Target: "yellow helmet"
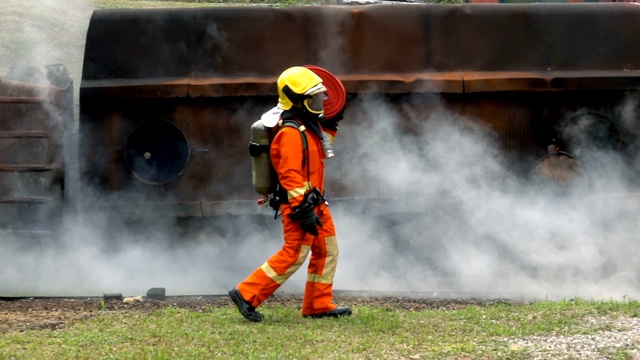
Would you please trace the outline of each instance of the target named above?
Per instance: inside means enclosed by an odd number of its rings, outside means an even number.
[[[312,71],[304,67],[295,66],[288,69],[283,72],[277,80],[277,84],[279,96],[278,107],[284,110],[288,110],[295,105],[304,105],[307,110],[315,114],[322,114],[324,111],[323,104],[325,97],[326,88],[322,83],[322,79]]]

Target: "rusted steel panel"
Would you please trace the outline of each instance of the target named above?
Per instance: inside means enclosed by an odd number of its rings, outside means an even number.
[[[352,93],[387,93],[391,94],[408,93],[460,93],[464,92],[464,81],[463,74],[459,72],[430,72],[426,73],[392,74],[354,74],[343,75],[339,78],[343,83],[347,92]]]
[[[348,91],[391,92],[445,92],[466,89],[466,73],[504,73],[500,79],[483,86],[483,91],[536,90],[550,78],[557,79],[556,86],[582,86],[571,79],[591,77],[590,86],[608,86],[611,77],[627,88],[637,88],[640,81],[640,49],[634,44],[640,33],[640,7],[633,4],[533,4],[494,6],[468,4],[459,6],[439,5],[348,7],[313,7],[265,8],[260,7],[154,10],[107,10],[94,12],[88,32],[83,73],[82,93],[123,97],[226,96],[261,96],[274,94],[275,74],[292,64],[314,63],[329,69],[349,83]],[[511,84],[509,76],[527,72],[526,78],[516,77]],[[446,84],[439,84],[442,73],[449,73]]]
[[[240,98],[198,99],[177,99],[137,100],[102,101],[90,105],[90,109],[82,114],[80,157],[83,161],[82,176],[84,180],[111,191],[132,192],[149,200],[158,202],[167,200],[167,195],[185,202],[195,202],[204,199],[224,199],[235,200],[253,198],[250,167],[237,166],[247,160],[247,146],[250,135],[245,127],[247,119],[256,117],[250,113],[245,99]],[[190,148],[189,159],[179,177],[167,183],[153,186],[137,179],[125,160],[127,146],[136,146],[129,142],[132,133],[141,125],[151,121],[167,121],[179,128]],[[272,106],[272,99],[251,98],[251,103],[262,108]]]
[[[504,91],[549,91],[572,90],[608,90],[631,89],[639,88],[640,76],[640,71],[633,73],[627,73],[615,71],[599,70],[583,71],[561,72],[557,71],[541,72],[463,72],[464,84],[466,93]]]
[[[162,97],[166,98],[177,97],[186,97],[188,94],[188,85],[186,81],[179,81],[179,83],[171,82],[167,82],[167,79],[153,79],[149,82],[139,83],[113,81],[102,81],[96,82],[88,81],[84,82],[85,86],[82,91],[82,97],[121,98],[155,98]]]
[[[593,89],[598,90],[627,89],[631,90],[640,88],[640,71],[558,71],[514,72],[510,71],[476,72],[461,71],[453,72],[390,74],[339,75],[348,93],[413,93],[417,92],[448,93],[514,91],[541,91]],[[198,97],[249,96],[263,96],[274,95],[276,77],[262,79],[254,78],[215,78],[176,80],[165,83],[163,78],[152,84],[121,85],[119,81],[101,82],[103,86],[99,86],[94,82],[88,82],[83,89],[83,96],[90,97],[119,98]]]
[[[50,88],[46,85],[27,83],[26,82],[0,78],[0,94],[4,101],[30,102],[33,101],[45,101]]]
[[[62,213],[63,203],[64,162],[63,155],[63,138],[65,130],[73,121],[72,94],[73,89],[70,79],[64,88],[48,84],[32,83],[10,79],[0,78],[0,228],[14,230],[49,229],[50,222]]]
[[[84,97],[120,98],[197,97],[256,96],[275,95],[274,90],[277,77],[272,76],[263,78],[250,77],[226,78],[205,78],[172,80],[158,79],[156,83],[127,85],[118,80],[96,82],[92,81],[84,82],[82,93]],[[464,78],[461,72],[444,72],[441,73],[377,74],[351,74],[339,76],[348,93],[381,93],[440,92],[460,93],[464,91]]]
[[[356,127],[369,121],[361,98],[380,96],[392,105],[389,112],[401,119],[409,106],[411,112],[428,114],[442,104],[451,112],[482,122],[494,130],[506,157],[517,157],[513,170],[525,174],[554,136],[554,121],[579,108],[607,109],[619,102],[628,90],[640,89],[640,6],[626,4],[430,5],[418,4],[356,7],[314,6],[278,8],[259,7],[149,10],[96,10],[88,30],[80,98],[81,177],[84,183],[111,194],[108,200],[124,214],[144,214],[154,208],[179,216],[210,216],[248,213],[256,196],[251,186],[250,159],[246,151],[251,123],[276,103],[276,76],[291,65],[313,64],[325,67],[340,78],[349,94],[350,124]],[[158,149],[156,138],[169,139],[167,147],[157,152],[189,149],[176,160],[166,159],[167,168],[140,166],[156,156],[156,150],[141,155],[136,151],[145,146]],[[352,189],[329,177],[333,197],[380,197],[375,183]],[[408,120],[403,131],[414,132],[420,127]]]
[[[452,24],[462,26],[454,32],[463,33],[460,39],[457,55],[464,61],[451,64],[462,70],[502,71],[576,71],[599,70],[636,71],[640,69],[640,51],[632,45],[640,30],[640,7],[630,4],[514,4],[498,6],[469,5],[466,11],[459,11],[460,19]]]

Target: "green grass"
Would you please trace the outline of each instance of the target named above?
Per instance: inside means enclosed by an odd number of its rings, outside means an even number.
[[[533,336],[591,334],[609,329],[610,325],[602,324],[594,325],[583,320],[588,317],[634,317],[640,315],[640,303],[636,301],[605,301],[601,302],[577,300],[554,302],[545,301],[527,305],[495,305],[484,307],[469,307],[459,310],[428,310],[420,311],[390,310],[369,306],[356,306],[352,317],[336,319],[309,319],[301,317],[297,308],[267,307],[262,310],[267,318],[261,323],[246,322],[233,307],[212,308],[202,313],[175,308],[147,313],[106,313],[95,318],[79,321],[61,330],[44,330],[6,333],[0,339],[0,359],[210,359],[214,358],[245,359],[385,359],[412,358],[441,359],[527,359],[529,354],[527,349],[511,349],[506,339]],[[629,359],[628,355],[623,349],[607,353],[608,358]]]

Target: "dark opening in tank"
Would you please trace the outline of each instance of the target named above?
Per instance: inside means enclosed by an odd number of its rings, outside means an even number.
[[[136,127],[127,138],[125,157],[127,165],[137,179],[150,184],[165,184],[177,178],[183,171],[189,159],[189,146],[185,137],[178,127],[164,120],[151,120],[143,123]]]

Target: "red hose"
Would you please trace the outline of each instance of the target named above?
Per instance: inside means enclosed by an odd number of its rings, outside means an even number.
[[[304,65],[304,67],[310,69],[322,79],[324,84],[327,89],[326,93],[328,98],[323,101],[325,119],[331,119],[342,110],[346,102],[346,91],[342,82],[326,69],[315,65]]]

